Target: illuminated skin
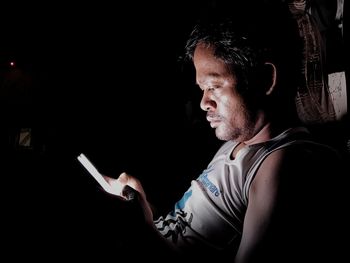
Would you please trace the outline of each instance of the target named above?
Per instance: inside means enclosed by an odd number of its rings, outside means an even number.
[[[232,140],[241,142],[241,145],[233,153],[233,157],[244,145],[248,145],[266,141],[270,139],[280,131],[274,131],[262,109],[255,112],[249,111],[243,98],[236,90],[237,81],[234,74],[222,60],[214,56],[214,49],[203,44],[199,44],[195,49],[193,61],[196,69],[196,75],[197,83],[203,92],[203,94],[200,105],[203,110],[207,112],[207,119],[210,123],[211,127],[214,128],[217,138],[225,141]],[[266,97],[272,93],[275,86],[276,73],[275,66],[268,62],[264,65],[272,68],[272,75],[271,86],[266,88]]]
[[[193,59],[196,71],[196,80],[203,93],[202,99],[200,105],[203,110],[207,112],[207,119],[210,123],[211,127],[215,129],[216,136],[221,140],[229,141],[227,140],[245,141],[253,137],[261,127],[261,122],[256,123],[253,117],[249,112],[242,97],[236,91],[237,82],[234,75],[223,61],[215,57],[213,53],[213,48],[207,46],[203,44],[199,44],[195,50]]]
[[[153,213],[150,205],[147,200],[145,192],[139,180],[134,177],[129,175],[125,173],[123,173],[116,179],[107,176],[103,176],[107,182],[115,191],[111,192],[111,193],[124,199],[127,199],[126,196],[123,196],[123,192],[119,189],[122,189],[127,185],[136,190],[139,194],[139,200],[144,213],[145,219],[146,222],[153,227],[154,227],[153,220]]]

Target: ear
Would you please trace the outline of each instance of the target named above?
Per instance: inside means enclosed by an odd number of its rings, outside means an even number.
[[[270,95],[274,90],[275,86],[276,86],[277,72],[276,66],[272,63],[268,62],[265,62],[264,66],[265,68],[266,78],[268,79],[268,83],[266,91],[266,95]]]

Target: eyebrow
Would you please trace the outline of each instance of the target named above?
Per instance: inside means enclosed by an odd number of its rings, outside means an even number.
[[[212,73],[208,73],[206,76],[207,79],[208,77],[214,79],[214,80],[217,79],[223,75],[213,72]],[[196,84],[199,85],[200,83],[199,84],[196,78]]]

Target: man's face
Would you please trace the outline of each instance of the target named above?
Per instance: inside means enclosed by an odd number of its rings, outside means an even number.
[[[193,61],[196,71],[196,81],[203,92],[202,99],[200,105],[203,110],[207,112],[207,119],[210,123],[211,127],[215,129],[216,136],[221,140],[233,140],[242,141],[250,139],[253,135],[255,123],[253,121],[251,113],[250,115],[242,96],[236,92],[237,80],[234,74],[221,59],[215,57],[214,55],[213,48],[200,44],[195,49]]]

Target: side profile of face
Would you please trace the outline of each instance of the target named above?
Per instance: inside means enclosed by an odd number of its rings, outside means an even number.
[[[214,48],[203,44],[198,44],[194,53],[193,60],[196,72],[196,81],[203,93],[200,105],[203,110],[207,112],[207,119],[210,123],[211,127],[215,129],[216,136],[221,140],[230,140],[243,141],[248,140],[254,136],[255,126],[255,122],[252,113],[248,110],[243,98],[236,90],[237,80],[234,74],[222,60],[214,56]]]

